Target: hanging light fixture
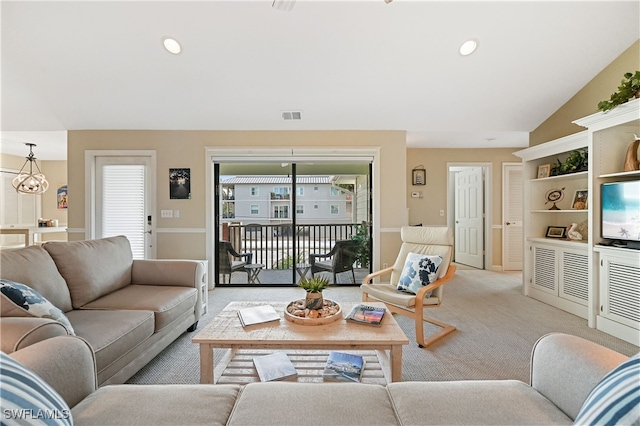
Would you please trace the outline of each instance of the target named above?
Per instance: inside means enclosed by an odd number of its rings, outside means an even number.
[[[45,177],[40,170],[38,166],[32,150],[35,144],[31,143],[24,144],[30,147],[30,151],[23,166],[17,176],[13,179],[12,184],[18,193],[27,194],[42,194],[48,189],[49,184]],[[38,173],[34,174],[33,169],[34,164]],[[28,173],[26,170],[27,164],[29,164]]]

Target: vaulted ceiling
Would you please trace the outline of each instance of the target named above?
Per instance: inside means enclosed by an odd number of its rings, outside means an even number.
[[[406,130],[408,147],[520,147],[528,145],[528,133],[532,131],[640,37],[639,1],[413,1],[409,0],[297,1],[291,11],[273,9],[271,0],[229,1],[39,1],[2,1],[1,102],[2,152],[26,155],[23,143],[36,140],[42,157],[56,139],[63,143],[67,129],[315,130]],[[179,40],[183,50],[178,56],[167,52],[161,42],[166,35]],[[479,41],[474,54],[463,57],[457,49],[470,38]],[[282,120],[284,111],[300,111],[301,120]]]

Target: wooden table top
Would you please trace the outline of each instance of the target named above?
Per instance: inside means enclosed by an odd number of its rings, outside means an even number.
[[[342,318],[328,324],[320,325],[303,325],[294,323],[284,318],[284,311],[289,302],[233,302],[228,305],[206,326],[192,339],[192,343],[205,344],[210,344],[220,347],[254,344],[264,347],[275,347],[279,346],[293,348],[300,346],[309,347],[321,347],[349,345],[360,348],[378,348],[382,346],[405,345],[410,342],[407,337],[388,310],[383,318],[382,324],[378,327],[349,322]],[[237,310],[265,304],[272,305],[280,315],[280,321],[254,325],[243,328],[237,315]],[[361,302],[343,302],[337,301],[341,308],[343,317],[347,315],[353,306]],[[384,303],[367,301],[367,305],[384,307]]]

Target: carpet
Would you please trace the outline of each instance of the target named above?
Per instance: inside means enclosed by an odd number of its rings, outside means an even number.
[[[513,379],[529,383],[529,366],[531,349],[538,338],[550,332],[562,332],[582,337],[630,356],[640,351],[638,347],[602,332],[588,327],[586,320],[522,295],[522,277],[520,273],[500,273],[482,270],[460,269],[444,289],[444,301],[440,308],[429,310],[429,316],[456,326],[456,331],[426,348],[419,348],[415,340],[414,320],[395,314],[396,320],[409,338],[410,344],[403,347],[403,381],[479,380]],[[301,290],[297,288],[267,288],[263,287],[219,288],[209,291],[209,312],[200,319],[198,330],[185,333],[126,382],[133,384],[199,383],[199,347],[191,342],[192,337],[231,301],[288,301],[300,298]],[[325,290],[325,297],[338,301],[361,301],[361,294],[358,287],[336,287]],[[431,325],[425,322],[425,333],[429,332]]]

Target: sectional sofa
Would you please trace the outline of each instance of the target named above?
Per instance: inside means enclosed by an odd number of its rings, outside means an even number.
[[[114,385],[97,388],[95,357],[90,346],[80,338],[69,336],[50,338],[12,353],[11,357],[20,363],[11,374],[2,372],[4,385],[3,402],[19,391],[25,379],[19,379],[21,366],[26,367],[24,374],[34,372],[58,393],[67,405],[54,410],[67,420],[71,417],[76,425],[205,425],[282,425],[305,424],[338,425],[397,425],[508,424],[551,425],[572,424],[578,415],[601,415],[587,412],[593,406],[619,417],[598,417],[602,423],[637,424],[640,420],[638,398],[640,391],[637,378],[639,357],[630,358],[581,338],[564,334],[551,334],[541,338],[535,345],[532,352],[530,384],[512,380],[436,382],[394,382],[386,386],[356,383],[311,383],[277,382],[253,383],[246,385]],[[636,396],[635,404],[613,409],[592,403],[594,397],[599,404],[608,396],[615,402],[616,385],[608,386],[612,373],[616,383],[621,383],[620,370],[631,379],[630,386],[622,386],[624,391]],[[3,369],[12,367],[5,359]],[[592,423],[594,418],[586,418],[585,423]]]
[[[195,329],[201,314],[202,284],[206,278],[203,262],[187,260],[133,260],[129,240],[124,235],[102,239],[66,242],[49,242],[44,244],[0,253],[0,314],[1,350],[10,353],[29,347],[37,342],[57,336],[75,334],[90,343],[95,356],[98,385],[123,383],[189,328]]]

